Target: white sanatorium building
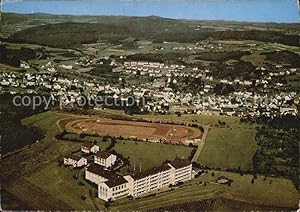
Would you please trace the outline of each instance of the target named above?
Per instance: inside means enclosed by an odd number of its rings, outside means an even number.
[[[109,171],[100,171],[101,167],[94,164],[88,167],[86,173],[86,179],[98,184],[98,197],[106,201],[110,200],[108,199],[114,200],[131,195],[131,196],[136,197],[161,188],[166,187],[170,185],[174,185],[180,182],[191,180],[192,176],[192,165],[190,161],[178,159],[172,162],[147,170],[130,174],[131,175],[122,176],[110,173],[109,175]],[[97,177],[96,175],[102,175]],[[90,177],[93,175],[95,177]]]

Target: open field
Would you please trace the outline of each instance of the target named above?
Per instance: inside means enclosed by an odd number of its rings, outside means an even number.
[[[204,146],[198,159],[198,162],[202,165],[212,168],[231,169],[252,170],[252,159],[257,148],[255,139],[256,131],[256,125],[241,123],[240,122],[238,117],[234,117],[211,115],[195,115],[185,114],[178,117],[175,115],[146,115],[138,116],[145,119],[154,121],[161,120],[174,121],[195,122],[210,129],[209,130],[205,141]],[[225,122],[227,126],[219,126],[219,122]]]
[[[230,199],[246,202],[253,204],[262,205],[270,205],[282,207],[292,207],[296,208],[298,204],[299,197],[299,193],[291,181],[287,179],[279,178],[275,178],[259,176],[255,179],[253,185],[251,182],[254,176],[250,175],[241,175],[237,173],[226,172],[222,171],[208,171],[208,173],[201,176],[196,179],[205,182],[209,182],[215,180],[220,176],[224,176],[234,181],[223,196]],[[211,174],[214,173],[214,176]]]
[[[219,128],[213,128],[209,130],[208,135],[203,149],[197,161],[202,165],[207,166],[211,168],[219,168],[224,169],[228,168],[232,169],[251,170],[253,169],[252,159],[256,151],[257,147],[255,140],[256,130],[249,129]]]
[[[40,187],[43,190],[54,195],[57,198],[69,205],[74,209],[81,210],[88,209],[92,210],[96,210],[90,197],[89,188],[83,185],[79,185],[79,180],[74,178],[75,175],[79,173],[79,169],[74,169],[67,167],[63,166],[59,167],[57,162],[52,162],[43,168],[39,170],[26,179],[26,180],[35,185]],[[89,197],[83,202],[81,198],[83,196]]]
[[[191,127],[175,125],[140,122],[128,121],[115,120],[107,119],[80,119],[67,123],[65,128],[70,132],[79,133],[92,134],[96,134],[100,136],[110,135],[117,137],[121,136],[125,138],[133,138],[157,140],[157,141],[164,140],[170,143],[180,143],[190,139],[200,138],[201,132],[199,129]]]
[[[133,171],[134,162],[137,171],[141,165],[142,170],[148,169],[157,166],[161,165],[164,161],[169,160],[175,160],[176,157],[181,158],[188,159],[191,154],[192,148],[190,147],[174,145],[160,144],[156,144],[145,142],[123,141],[118,141],[115,146],[114,149],[119,153],[126,157],[129,157],[130,161],[130,167]]]
[[[129,158],[130,164],[128,168],[133,169],[135,164],[136,169],[139,169],[140,164],[143,170],[152,168],[160,165],[167,160],[173,160],[177,157],[187,159],[191,156],[191,153],[193,148],[185,146],[173,145],[164,144],[158,143],[157,144],[148,142],[141,142],[129,140],[124,140],[116,139],[116,143],[113,149],[118,153],[123,155],[124,157]],[[96,141],[101,150],[105,150],[111,143],[109,139],[104,142],[102,137],[86,136],[81,139],[79,134],[67,134],[64,138],[80,140],[84,142],[92,142]],[[79,147],[80,143],[77,143],[69,141],[62,141],[65,143],[70,143],[71,146],[76,145]]]
[[[31,183],[26,180],[21,180],[21,179],[15,184],[9,188],[9,192],[13,193],[16,197],[27,203],[32,208],[27,208],[29,209],[44,210],[54,210],[52,209],[61,210],[70,210],[71,206],[68,205],[63,201],[59,198],[56,197],[58,196],[54,193],[51,194],[47,192],[41,188]],[[53,185],[53,182],[51,182],[51,185]],[[64,192],[60,192],[58,193],[62,193]]]

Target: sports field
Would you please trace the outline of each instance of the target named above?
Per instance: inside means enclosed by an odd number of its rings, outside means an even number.
[[[171,143],[178,144],[187,140],[201,138],[201,132],[199,129],[191,127],[179,125],[165,124],[154,123],[144,122],[128,121],[107,119],[102,119],[79,119],[68,122],[65,126],[65,129],[70,132],[77,133],[81,133],[97,135],[102,136],[109,135],[117,137],[121,136],[125,138],[149,139],[158,141],[162,140],[166,142]]]

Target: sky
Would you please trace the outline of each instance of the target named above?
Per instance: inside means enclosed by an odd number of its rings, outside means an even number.
[[[219,20],[247,21],[264,22],[291,23],[300,23],[299,12],[299,7],[297,5],[297,0],[3,0],[3,12],[11,12],[27,14],[34,13],[42,13],[70,15],[114,15],[137,16],[149,16],[154,15],[168,18],[183,19]]]

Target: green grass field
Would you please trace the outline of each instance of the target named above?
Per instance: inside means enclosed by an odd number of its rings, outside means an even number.
[[[55,197],[61,200],[73,208],[78,210],[82,210],[86,209],[95,210],[91,196],[90,198],[89,188],[83,185],[79,185],[79,180],[74,178],[75,175],[79,173],[79,169],[73,169],[69,167],[65,167],[63,166],[59,167],[58,163],[54,162],[49,164],[40,170],[36,172],[26,179],[30,182],[41,188],[45,191],[51,194],[55,195]],[[83,202],[81,198],[83,196],[89,197]]]
[[[242,201],[247,201],[252,204],[271,205],[285,207],[297,207],[298,204],[299,194],[292,182],[290,180],[281,178],[273,178],[269,177],[265,179],[263,176],[258,176],[252,185],[251,181],[254,177],[251,175],[241,175],[237,173],[226,172],[220,171],[209,171],[208,174],[205,174],[196,179],[204,182],[208,182],[216,180],[219,176],[224,176],[234,181],[223,196],[225,197]],[[212,172],[214,172],[214,176],[212,176]]]
[[[255,141],[256,130],[248,129],[245,126],[245,129],[227,128],[214,128],[210,129],[203,149],[197,161],[202,165],[207,166],[211,168],[216,168],[227,169],[225,168],[237,169],[240,167],[241,170],[252,170],[253,167],[252,160],[257,148],[257,145]]]
[[[219,168],[224,169],[229,168],[231,169],[240,167],[241,170],[252,170],[252,159],[257,148],[255,139],[256,131],[256,125],[244,124],[240,123],[240,119],[237,117],[222,116],[214,115],[201,115],[185,114],[180,117],[173,115],[146,115],[138,116],[145,119],[158,121],[160,120],[192,122],[193,121],[210,128],[202,151],[198,160],[199,164],[214,168]],[[219,122],[225,122],[227,126],[223,128],[219,126]]]
[[[142,142],[126,141],[118,141],[114,149],[119,153],[126,157],[130,157],[130,163],[131,161],[130,167],[132,171],[135,162],[136,171],[137,169],[138,171],[140,164],[143,170],[155,167],[161,165],[164,161],[169,160],[173,160],[177,157],[186,159],[190,156],[192,149],[191,147],[180,146],[163,144],[158,144]]]

